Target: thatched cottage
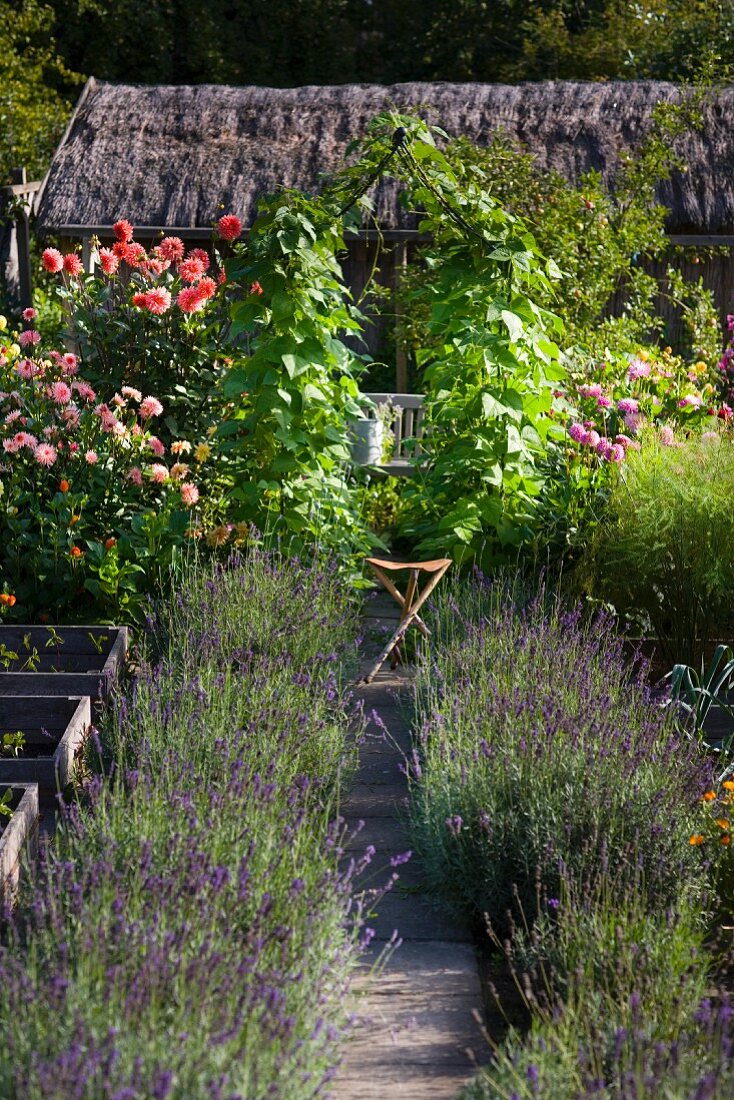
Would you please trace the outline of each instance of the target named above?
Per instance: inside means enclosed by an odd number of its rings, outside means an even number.
[[[238,213],[247,224],[255,217],[258,196],[281,185],[317,189],[321,173],[339,166],[347,145],[377,113],[389,107],[416,109],[451,133],[485,143],[499,126],[525,144],[545,164],[572,178],[592,167],[609,177],[622,150],[633,147],[644,132],[655,103],[680,97],[677,86],[662,82],[544,83],[518,85],[448,84],[353,85],[283,89],[216,86],[125,86],[89,79],[35,202],[39,232],[88,242],[91,235],[109,236],[112,223],[122,215],[132,222],[140,239],[170,232],[200,243],[223,208]],[[674,243],[734,245],[734,90],[719,91],[705,109],[705,130],[689,137],[686,151],[690,169],[660,186],[660,199],[671,209],[668,228]],[[415,235],[396,200],[395,184],[382,182],[375,195],[377,217],[386,240],[396,242],[392,258],[403,259],[406,245]],[[713,286],[723,312],[734,303],[734,274],[730,251],[725,258],[710,259],[690,271]],[[347,267],[348,277],[358,289],[369,268],[369,230],[353,245]]]

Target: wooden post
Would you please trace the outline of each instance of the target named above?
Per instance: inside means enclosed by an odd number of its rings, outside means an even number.
[[[82,237],[82,252],[81,257],[83,266],[86,273],[93,274],[94,272],[94,266],[92,260],[92,255],[91,240],[90,236],[86,235]]]
[[[29,215],[27,207],[24,203],[22,211],[17,214],[15,228],[18,269],[18,293],[20,308],[26,308],[32,306],[32,286],[30,244]],[[27,183],[26,168],[14,168],[12,172],[12,181],[14,185],[23,185]]]
[[[399,335],[399,328],[402,312],[398,296],[399,287],[407,268],[407,243],[404,239],[395,243],[394,278],[396,338],[396,393],[408,393],[408,366],[406,348]]]

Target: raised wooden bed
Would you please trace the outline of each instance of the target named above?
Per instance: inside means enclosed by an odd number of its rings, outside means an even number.
[[[7,733],[21,732],[24,737],[24,746],[17,756],[0,756],[0,783],[36,782],[43,793],[62,791],[69,781],[75,755],[91,723],[91,703],[89,697],[0,696],[0,738]]]
[[[25,852],[30,860],[36,856],[38,841],[38,788],[36,784],[12,783],[13,795],[10,805],[13,811],[12,817],[8,818],[4,816],[0,819],[0,900],[4,903],[12,903],[16,893],[20,877],[21,861]],[[0,785],[0,795],[4,794],[9,784]]]
[[[105,698],[123,668],[128,642],[127,627],[75,626],[49,627],[34,625],[30,626],[0,626],[0,695],[67,696],[88,696],[94,699]],[[8,653],[16,653],[18,658],[9,658]],[[57,637],[63,640],[63,645],[56,642]]]

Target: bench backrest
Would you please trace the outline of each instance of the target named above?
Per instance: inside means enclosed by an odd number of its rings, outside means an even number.
[[[377,405],[390,405],[395,411],[395,418],[392,426],[395,442],[393,454],[393,460],[401,460],[407,458],[404,447],[404,440],[411,438],[417,440],[414,453],[421,454],[420,440],[423,434],[424,407],[424,395],[418,394],[384,393],[369,393],[364,395],[369,398]]]

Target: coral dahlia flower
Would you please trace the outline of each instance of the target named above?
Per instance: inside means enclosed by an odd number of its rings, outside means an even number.
[[[144,297],[146,306],[149,312],[155,315],[162,315],[170,308],[171,302],[171,295],[169,291],[162,287],[157,287],[147,292]]]
[[[170,262],[178,262],[184,257],[184,245],[182,240],[175,236],[164,238],[158,246],[154,249],[154,253],[161,258]]]
[[[198,257],[189,257],[180,264],[179,269],[179,275],[186,283],[193,283],[200,279],[205,273],[206,269],[204,265]]]
[[[117,272],[119,264],[119,259],[112,250],[105,248],[100,248],[99,253],[99,258],[102,269],[106,275],[113,275]]]
[[[48,248],[43,251],[41,259],[42,265],[47,272],[54,274],[58,273],[64,268],[64,258],[60,252],[54,248]]]
[[[177,303],[183,312],[192,313],[202,310],[206,304],[207,298],[202,296],[199,292],[198,287],[192,286],[182,288],[178,294],[176,299]]]
[[[134,233],[134,229],[130,222],[124,219],[119,219],[113,226],[113,232],[118,241],[125,243],[131,241]]]
[[[240,237],[242,230],[242,223],[239,217],[232,214],[221,216],[218,222],[218,231],[221,238],[227,241],[233,241]]]
[[[79,256],[75,253],[68,253],[63,258],[63,266],[65,271],[72,277],[77,277],[84,273],[84,268]]]
[[[199,282],[195,288],[202,299],[206,301],[215,296],[217,291],[217,284],[213,278],[205,276]]]
[[[202,264],[205,272],[210,266],[210,259],[208,254],[203,248],[192,248],[187,255],[187,259],[198,259]]]

